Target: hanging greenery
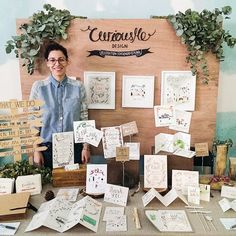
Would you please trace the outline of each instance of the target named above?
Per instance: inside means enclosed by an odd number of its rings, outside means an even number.
[[[7,41],[6,48],[6,53],[8,54],[14,52],[17,58],[23,59],[23,65],[21,66],[26,66],[29,74],[33,74],[34,72],[36,59],[40,56],[41,49],[45,42],[52,41],[66,40],[68,36],[67,34],[67,30],[70,24],[70,21],[75,18],[85,18],[81,17],[72,16],[68,10],[59,10],[49,4],[45,4],[43,7],[45,10],[34,14],[30,19],[29,23],[26,23],[20,26],[21,34],[16,36],[12,36],[12,40]]]
[[[206,58],[206,54],[210,52],[215,54],[216,58],[220,61],[224,60],[223,47],[223,43],[225,43],[230,47],[234,47],[236,40],[229,32],[223,29],[223,19],[229,19],[228,15],[230,15],[232,10],[230,6],[224,6],[221,11],[217,8],[213,11],[204,10],[201,12],[192,11],[191,9],[186,10],[185,13],[179,12],[174,15],[169,15],[167,18],[172,25],[176,32],[176,35],[180,37],[183,44],[187,45],[188,55],[186,58],[187,62],[190,63],[191,70],[193,75],[197,75],[201,78],[203,82],[208,83],[209,79],[209,71],[207,62]]]

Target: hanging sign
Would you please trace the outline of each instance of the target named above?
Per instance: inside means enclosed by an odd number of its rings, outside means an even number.
[[[42,121],[38,119],[36,120],[23,120],[17,121],[5,122],[1,122],[0,125],[0,130],[14,128],[29,128],[31,126],[37,127],[41,127],[42,125]]]
[[[34,136],[39,133],[39,130],[35,129],[36,128],[33,128],[29,129],[18,130],[8,131],[1,131],[0,134],[0,140],[6,139],[8,138],[21,137]]]
[[[43,111],[41,110],[36,110],[38,111],[27,112],[11,115],[8,114],[4,115],[0,115],[0,120],[10,120],[19,118],[26,117],[31,115],[33,116],[40,117],[42,115]]]
[[[16,100],[12,101],[6,101],[0,102],[0,109],[13,109],[33,107],[38,107],[43,105],[44,103],[40,100],[25,100],[19,101]]]

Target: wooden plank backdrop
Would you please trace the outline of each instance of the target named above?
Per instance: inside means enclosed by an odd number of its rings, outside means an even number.
[[[121,125],[132,121],[136,121],[139,130],[139,134],[132,136],[132,142],[141,142],[141,154],[151,154],[151,148],[154,144],[154,139],[155,135],[161,132],[173,134],[177,132],[166,127],[156,128],[154,121],[154,113],[153,109],[139,108],[122,108],[122,75],[155,75],[155,94],[154,105],[160,105],[161,72],[165,70],[189,70],[189,66],[185,60],[187,53],[186,47],[182,45],[171,26],[165,19],[76,19],[71,22],[68,32],[69,38],[65,41],[60,42],[68,49],[70,63],[68,67],[68,75],[78,77],[83,80],[84,71],[116,72],[116,79],[115,110],[107,110],[89,109],[89,119],[95,119],[97,128]],[[210,76],[215,80],[211,80],[207,86],[197,79],[196,100],[195,110],[192,115],[192,119],[190,128],[191,140],[191,146],[198,142],[208,142],[211,147],[215,131],[218,82],[219,70],[219,64],[213,55],[208,55],[208,62],[210,69]],[[106,32],[133,32],[135,28],[142,29],[143,32],[153,34],[148,40],[143,41],[136,38],[134,42],[126,41],[100,41],[92,42],[89,38],[90,30],[85,31],[89,27],[91,29],[96,28],[95,32],[97,37],[99,31]],[[21,85],[22,89],[23,99],[28,99],[32,83],[36,80],[40,80],[45,78],[49,73],[42,59],[33,75],[29,75],[24,67],[20,67]],[[108,56],[104,57],[92,56],[88,57],[89,51],[94,50],[129,51],[148,48],[152,52],[141,57],[131,56],[124,57],[114,56]],[[92,148],[92,154],[103,154],[101,143],[98,148]],[[28,21],[20,18],[17,22],[17,28],[23,23]],[[130,141],[128,136],[124,141]]]

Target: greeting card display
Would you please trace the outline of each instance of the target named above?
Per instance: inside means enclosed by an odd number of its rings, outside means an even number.
[[[66,165],[73,164],[74,162],[74,143],[73,132],[64,132],[60,133],[55,133],[52,135],[53,153],[53,168],[55,168],[62,167]]]

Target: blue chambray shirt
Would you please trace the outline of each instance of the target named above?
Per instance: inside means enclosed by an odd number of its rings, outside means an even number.
[[[86,120],[88,119],[88,114],[86,96],[85,88],[82,82],[78,80],[73,80],[66,76],[63,80],[59,82],[51,75],[47,79],[39,81],[34,82],[31,90],[30,97],[30,101],[35,99],[44,101],[45,104],[41,107],[43,110],[43,114],[42,119],[43,123],[43,127],[41,128],[40,135],[44,140],[44,142],[52,142],[52,134],[62,132],[73,131],[73,121]]]

